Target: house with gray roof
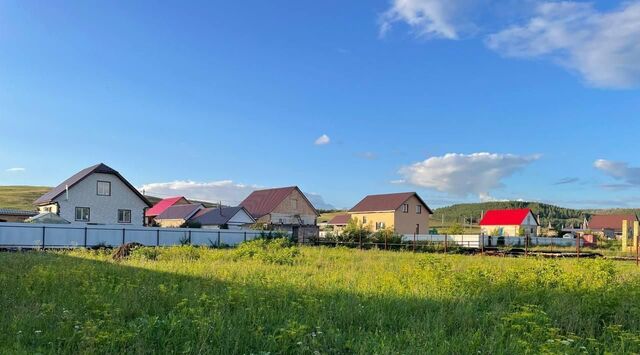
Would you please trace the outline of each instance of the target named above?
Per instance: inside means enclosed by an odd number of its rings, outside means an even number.
[[[242,229],[256,223],[256,221],[244,207],[238,206],[239,207],[205,208],[200,210],[189,220],[198,224],[203,228],[208,229]]]
[[[205,207],[201,204],[185,204],[181,205],[174,205],[166,209],[154,219],[154,222],[158,224],[159,226],[167,228],[177,228],[182,226],[188,221],[199,211]]]
[[[130,183],[117,171],[102,163],[101,163],[82,170],[69,178],[39,198],[34,203],[40,213],[51,212],[74,224],[114,224],[140,226],[144,226],[144,211],[151,206],[149,201]]]

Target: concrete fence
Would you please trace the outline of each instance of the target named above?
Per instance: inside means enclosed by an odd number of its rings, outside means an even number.
[[[92,247],[103,245],[118,246],[126,243],[135,242],[149,246],[164,246],[179,245],[184,243],[207,246],[236,245],[244,241],[260,237],[262,231],[250,230],[227,230],[139,227],[116,225],[75,225],[45,224],[11,223],[0,223],[0,248],[59,248]]]

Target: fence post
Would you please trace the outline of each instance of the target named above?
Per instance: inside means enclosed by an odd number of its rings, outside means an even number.
[[[221,232],[222,231],[218,230],[217,241],[217,246],[219,249],[221,242]]]
[[[188,237],[189,245],[192,245],[192,232],[190,229],[188,232]]]
[[[481,233],[481,255],[484,255],[484,233]]]
[[[248,232],[244,231],[244,242],[248,241],[247,240],[247,233]]]
[[[155,231],[157,232],[156,235],[156,246],[159,247],[160,245],[160,230],[159,228]]]
[[[88,229],[85,225],[84,232],[84,247],[86,250],[87,246],[87,239]]]
[[[577,258],[580,258],[580,239],[581,239],[579,235],[577,235],[576,238],[576,254]]]
[[[362,232],[361,230],[359,234],[358,232],[359,238],[359,248],[362,249]]]
[[[385,246],[385,250],[388,250],[388,237],[386,233],[384,234],[385,242],[384,240]]]
[[[125,236],[126,230],[124,227],[122,230],[122,245],[124,245],[126,240],[125,241]]]
[[[444,252],[445,253],[447,253],[448,243],[448,234],[445,234]]]
[[[413,250],[415,253],[416,249],[416,234],[414,231],[413,240]]]
[[[529,239],[525,234],[525,257],[529,256],[528,255],[528,251]]]
[[[40,249],[44,250],[45,248],[45,240],[46,230],[46,226],[43,226],[42,231],[42,248]]]

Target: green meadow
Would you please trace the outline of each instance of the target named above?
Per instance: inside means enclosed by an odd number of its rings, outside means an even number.
[[[90,251],[0,253],[0,354],[54,353],[79,354],[111,353],[314,354],[346,353],[369,354],[424,354],[428,353],[491,354],[588,353],[640,353],[640,270],[632,263],[603,260],[546,260],[531,258],[506,258],[291,246],[284,242],[257,241],[233,250],[185,247],[137,249],[124,260],[114,261],[109,250]]]

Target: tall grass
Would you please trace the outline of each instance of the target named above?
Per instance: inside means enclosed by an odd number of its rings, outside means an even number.
[[[0,353],[246,353],[408,353],[489,353],[493,354],[548,353],[640,353],[640,273],[634,265],[603,260],[542,260],[418,254],[407,252],[363,251],[349,249],[282,246],[286,251],[262,245],[240,251],[184,247],[139,250],[122,262],[114,262],[108,253],[95,251],[0,253]]]

